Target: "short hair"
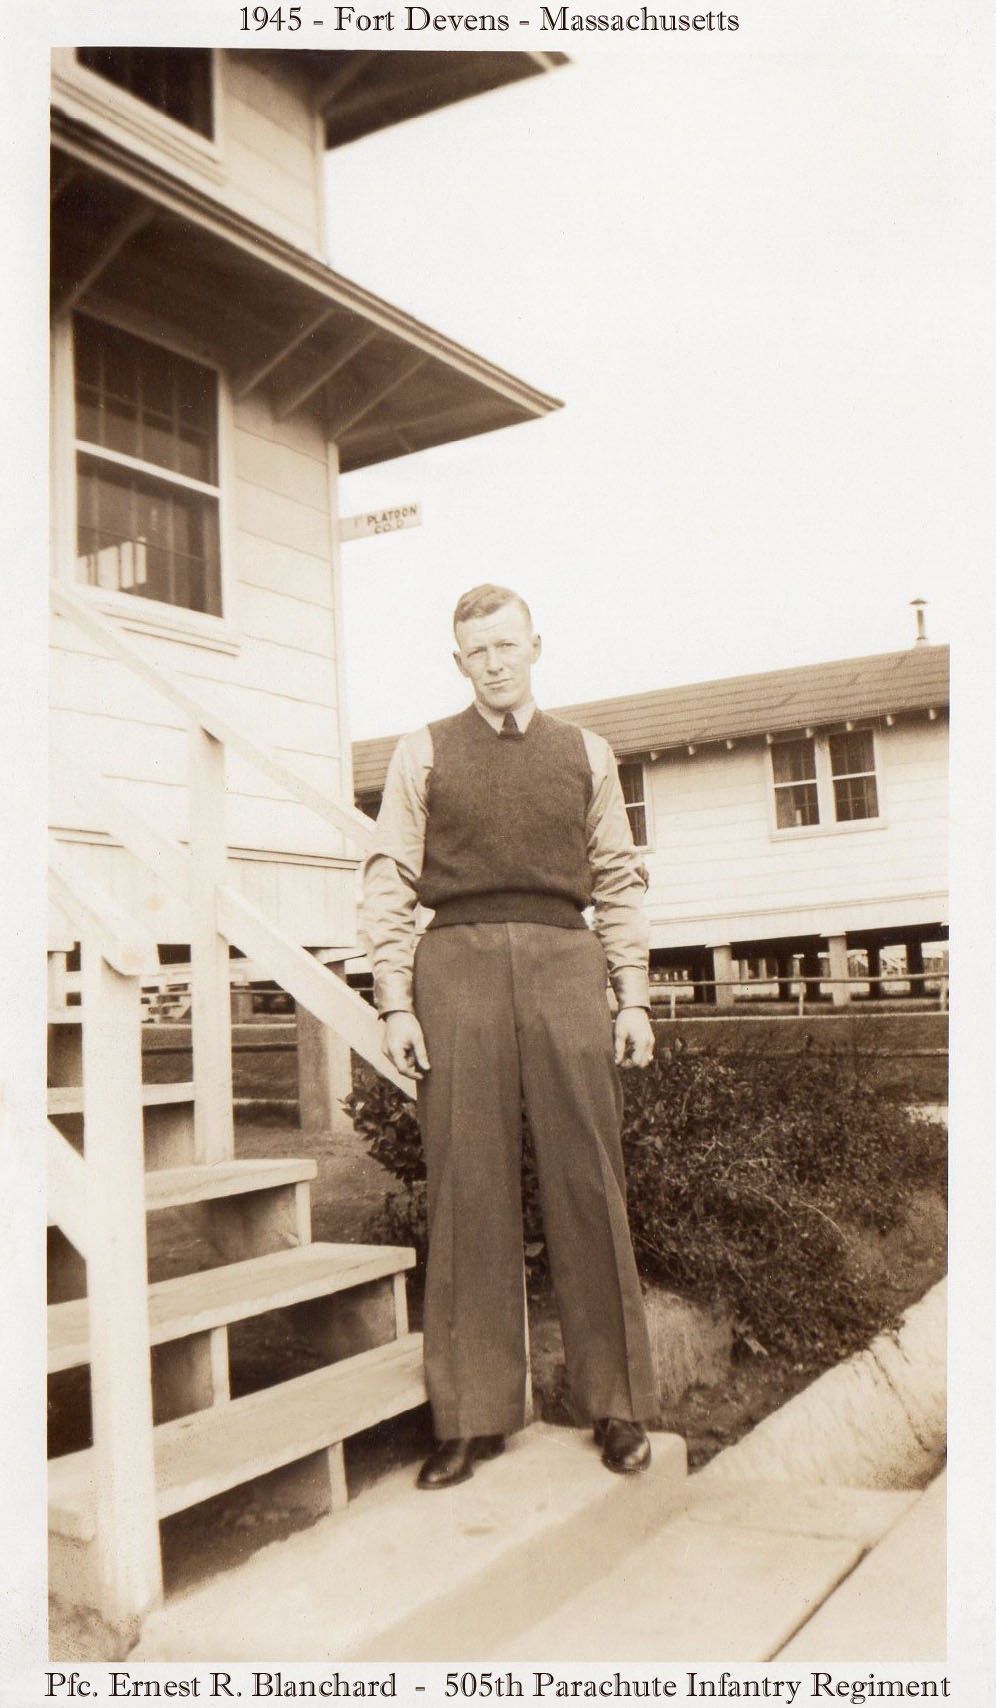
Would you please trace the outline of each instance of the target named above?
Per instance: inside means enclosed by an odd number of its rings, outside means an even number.
[[[494,584],[481,584],[464,593],[459,599],[453,614],[453,624],[454,634],[459,623],[489,615],[509,604],[516,604],[532,628],[532,615],[524,599],[512,589]]]

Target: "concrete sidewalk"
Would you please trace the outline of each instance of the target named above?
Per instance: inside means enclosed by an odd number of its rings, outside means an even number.
[[[465,1485],[437,1495],[414,1491],[411,1469],[395,1472],[342,1515],[265,1549],[246,1564],[178,1598],[151,1617],[131,1661],[246,1660],[276,1654],[286,1661],[610,1662],[755,1661],[781,1659],[944,1660],[944,1478],[926,1493],[684,1475],[683,1447],[674,1437],[656,1436],[652,1472],[634,1480],[611,1477],[600,1466],[588,1432],[535,1424]]]

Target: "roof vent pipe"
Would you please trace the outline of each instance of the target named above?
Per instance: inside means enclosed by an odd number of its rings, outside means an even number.
[[[919,646],[929,644],[925,626],[925,618],[924,614],[927,602],[919,597],[910,601],[910,605],[916,611],[916,634],[914,645]]]

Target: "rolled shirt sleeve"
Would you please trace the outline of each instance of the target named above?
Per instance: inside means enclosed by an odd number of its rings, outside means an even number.
[[[412,983],[417,907],[417,882],[422,870],[425,837],[427,782],[432,763],[432,748],[430,732],[424,728],[399,740],[388,768],[374,845],[363,864],[359,926],[360,940],[373,971],[375,1004],[379,1013],[413,1009]]]
[[[587,817],[588,858],[592,876],[594,903],[593,926],[605,951],[612,987],[620,1007],[650,1007],[648,964],[649,929],[644,903],[647,882],[646,870],[634,846],[614,755],[606,740],[590,731],[582,730],[592,775],[592,794]]]

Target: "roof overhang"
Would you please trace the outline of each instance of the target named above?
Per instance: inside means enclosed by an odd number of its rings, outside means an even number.
[[[176,327],[229,370],[236,398],[263,388],[278,419],[305,408],[319,413],[345,472],[405,454],[542,417],[561,404],[443,336],[227,207],[57,110],[53,114],[51,283],[54,314],[110,304],[155,318],[165,331]]]
[[[315,80],[316,100],[324,121],[326,146],[331,150],[386,127],[567,64],[567,56],[561,53],[468,51],[400,51],[380,49],[368,51],[295,50],[295,62],[310,71]]]

